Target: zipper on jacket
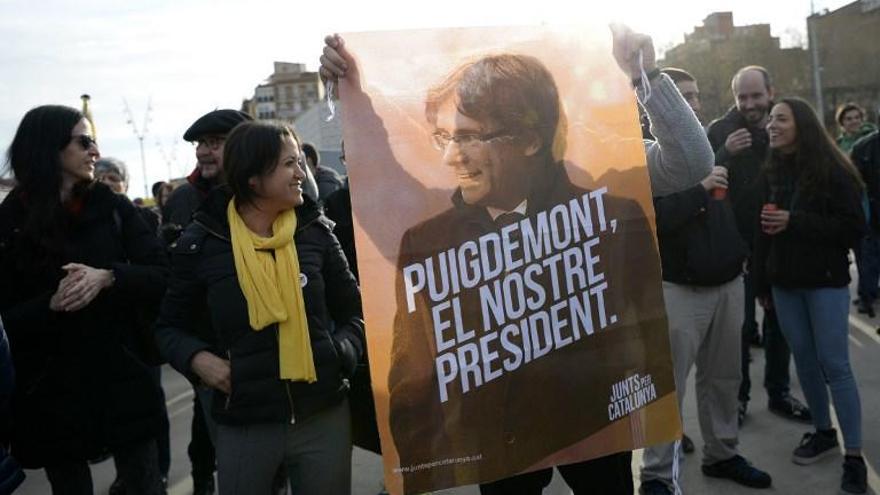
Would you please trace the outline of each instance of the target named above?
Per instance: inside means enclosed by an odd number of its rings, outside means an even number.
[[[294,410],[294,405],[291,392],[290,393],[289,382],[288,380],[284,380],[285,391],[288,399],[290,410],[290,419],[289,424],[294,425],[296,421]],[[280,331],[277,324],[275,325],[276,339],[280,339]]]
[[[294,411],[294,407],[291,393],[289,387],[289,381],[285,380],[285,391],[286,391],[290,407],[290,425],[294,425],[296,422]]]

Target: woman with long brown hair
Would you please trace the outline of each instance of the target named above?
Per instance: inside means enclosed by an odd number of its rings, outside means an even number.
[[[772,108],[767,126],[771,150],[763,174],[763,206],[760,217],[761,226],[756,243],[755,267],[760,297],[764,305],[774,304],[784,334],[792,350],[801,386],[812,413],[815,432],[806,433],[793,454],[793,463],[806,465],[839,451],[837,436],[830,417],[829,391],[842,432],[846,452],[841,489],[842,493],[866,493],[866,467],[861,455],[861,411],[859,393],[850,365],[848,352],[849,276],[848,252],[862,238],[865,222],[861,204],[862,180],[850,161],[837,147],[823,127],[809,104],[797,98],[783,98]]]

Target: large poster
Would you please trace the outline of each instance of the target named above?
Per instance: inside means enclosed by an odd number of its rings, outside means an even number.
[[[372,375],[388,487],[398,493],[415,493],[492,480],[675,439],[680,433],[649,184],[634,92],[613,58],[608,30],[533,28],[432,29],[424,31],[343,34],[354,65],[339,85]]]

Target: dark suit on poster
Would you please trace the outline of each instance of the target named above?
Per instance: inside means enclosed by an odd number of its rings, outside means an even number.
[[[402,239],[398,262],[397,303],[389,378],[391,430],[402,468],[469,456],[481,456],[481,461],[441,464],[428,469],[402,470],[406,494],[498,479],[526,470],[552,454],[578,442],[610,424],[608,408],[611,385],[635,373],[653,375],[658,398],[675,391],[669,361],[669,344],[660,285],[661,273],[653,235],[643,211],[635,201],[605,194],[604,203],[607,220],[617,219],[617,233],[603,232],[596,250],[609,287],[604,296],[608,314],[617,314],[617,323],[572,343],[462,395],[458,379],[449,385],[449,401],[440,403],[435,366],[436,347],[428,296],[422,291],[416,295],[416,311],[408,313],[401,273],[404,267],[499,229],[485,208],[464,203],[460,191],[456,191],[451,208],[407,230]],[[589,192],[570,183],[562,163],[551,163],[535,177],[528,197],[526,214],[528,218]],[[460,293],[465,328],[476,330],[478,339],[482,328],[478,287]]]

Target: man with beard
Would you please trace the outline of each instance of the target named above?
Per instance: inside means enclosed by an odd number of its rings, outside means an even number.
[[[770,74],[764,67],[748,66],[739,70],[732,79],[732,89],[736,104],[724,116],[711,123],[707,131],[710,142],[715,153],[716,164],[728,170],[729,194],[740,233],[747,244],[751,247],[756,233],[759,206],[757,179],[767,154],[769,140],[765,127],[772,104],[773,90]],[[775,311],[769,306],[764,312],[763,337],[766,358],[764,383],[768,394],[768,406],[771,411],[788,419],[806,422],[811,421],[810,410],[790,394],[789,376],[790,351],[780,330]],[[760,342],[755,314],[755,289],[752,275],[747,271],[744,278],[745,305],[742,344],[742,380],[739,393],[739,424],[743,423],[747,410],[750,389],[749,368],[749,343]]]

